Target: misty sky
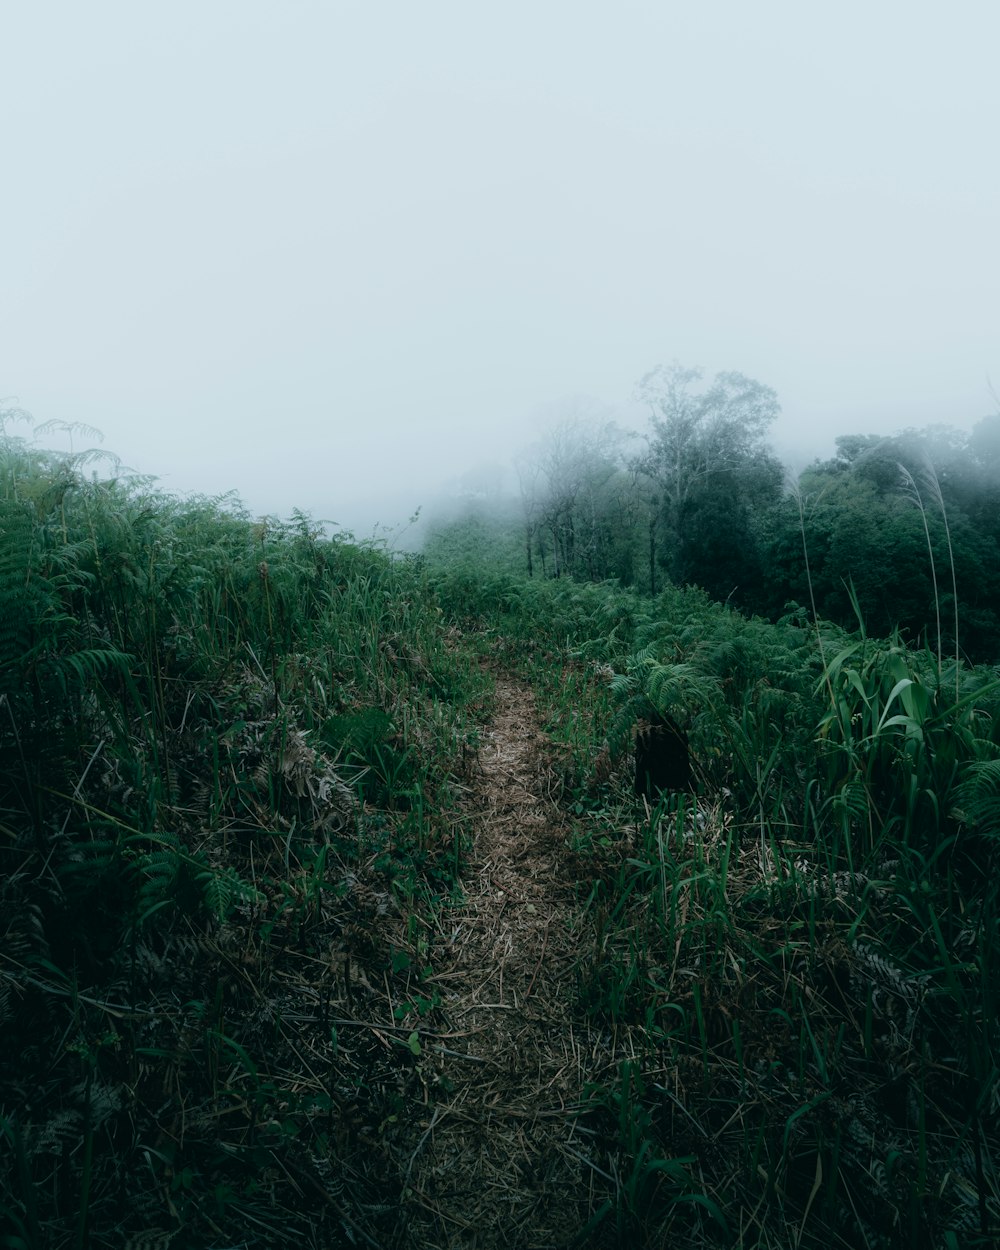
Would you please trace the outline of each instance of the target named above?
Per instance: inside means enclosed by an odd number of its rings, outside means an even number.
[[[414,507],[461,469],[508,456],[575,395],[626,410],[637,378],[661,362],[739,370],[776,388],[785,411],[774,431],[778,448],[828,454],[834,435],[944,422],[966,428],[994,409],[987,378],[1000,385],[1000,159],[997,148],[1000,7],[995,3],[854,3],[534,0],[530,3],[177,0],[167,3],[0,2],[0,398],[35,415],[96,425],[125,462],[171,489],[217,494],[236,487],[253,510],[286,513],[295,505],[348,524]]]

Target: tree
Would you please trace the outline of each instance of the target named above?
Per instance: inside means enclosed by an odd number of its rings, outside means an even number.
[[[766,433],[781,409],[774,390],[735,371],[717,374],[709,387],[699,389],[703,371],[674,365],[653,370],[638,383],[637,396],[650,407],[652,431],[642,469],[656,483],[661,562],[675,583],[695,581],[724,598],[739,584],[750,589],[757,578],[759,518],[780,499],[783,469],[766,444]]]
[[[948,427],[937,426],[921,431],[908,430],[890,437],[853,435],[837,438],[837,457],[807,468],[798,481],[802,511],[790,500],[772,514],[770,547],[765,567],[764,606],[771,613],[780,615],[788,601],[815,601],[819,614],[852,629],[858,608],[870,633],[887,634],[895,627],[947,654],[957,645],[975,659],[995,660],[1000,586],[995,519],[1000,510],[990,498],[990,475],[982,470],[982,454],[970,438]],[[811,588],[807,585],[802,542],[808,549]]]
[[[526,560],[526,570],[529,578],[534,576],[533,548],[537,531],[539,526],[542,503],[542,468],[532,449],[518,453],[514,460],[515,470],[518,478]]]
[[[581,574],[595,580],[609,575],[614,561],[615,497],[613,486],[621,471],[621,444],[624,434],[613,422],[578,414],[565,417],[550,428],[542,439],[517,458],[529,576],[533,570],[533,547],[541,559],[543,574]],[[551,555],[550,569],[546,556]]]
[[[976,467],[996,485],[1000,479],[1000,413],[981,419],[973,428],[968,440],[968,451]]]

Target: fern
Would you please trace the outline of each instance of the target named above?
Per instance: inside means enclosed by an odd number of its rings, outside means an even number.
[[[146,926],[155,914],[172,902],[183,867],[183,858],[178,846],[152,851],[142,856],[136,865],[141,877],[136,906],[136,919],[140,928]]]
[[[970,763],[965,777],[956,789],[956,807],[958,812],[970,824],[989,837],[996,839],[1000,838],[1000,759],[990,759]]]
[[[698,711],[720,704],[718,685],[712,677],[698,672],[693,665],[684,663],[665,664],[656,658],[657,644],[650,644],[628,659],[626,674],[617,674],[611,681],[611,690],[619,705],[612,719],[607,738],[607,749],[612,758],[622,753],[630,742],[634,727],[639,720],[667,716],[689,723]]]
[[[227,919],[236,903],[260,899],[258,892],[231,868],[219,868],[208,863],[204,854],[187,852],[176,833],[161,833],[153,835],[132,835],[124,841],[131,849],[145,845],[152,848],[132,854],[132,870],[138,879],[135,910],[136,922],[140,928],[146,927],[156,914],[174,907],[181,909],[203,907],[210,917],[220,922]]]
[[[250,884],[242,879],[233,868],[217,869],[210,866],[199,871],[197,879],[202,891],[204,905],[210,916],[218,922],[222,922],[228,918],[234,906],[241,902],[258,902],[261,898],[260,893]]]
[[[209,915],[219,922],[225,920],[229,913],[233,898],[232,880],[228,871],[216,871],[210,868],[204,868],[198,874],[198,883],[201,888],[204,905]]]
[[[104,675],[113,670],[124,673],[128,671],[129,656],[114,648],[80,650],[54,658],[48,667],[48,673],[54,676],[64,694],[73,683],[81,687],[86,686],[88,682]]]
[[[0,498],[0,693],[13,693],[21,688],[31,658],[35,652],[41,623],[50,605],[49,597],[38,576],[37,561],[38,531],[31,509],[16,497]]]

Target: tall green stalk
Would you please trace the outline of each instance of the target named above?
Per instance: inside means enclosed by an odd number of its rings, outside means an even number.
[[[928,551],[929,566],[932,580],[935,612],[937,640],[937,654],[938,678],[940,683],[943,661],[942,626],[935,558],[929,528],[927,514],[919,488],[911,473],[903,464],[899,462],[898,466],[902,475],[909,496],[918,509],[921,517]]]

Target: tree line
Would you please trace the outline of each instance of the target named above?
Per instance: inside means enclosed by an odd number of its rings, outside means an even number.
[[[845,626],[885,635],[898,626],[910,639],[951,655],[957,649],[975,661],[996,661],[1000,650],[1000,414],[986,417],[968,434],[943,425],[891,435],[845,435],[837,438],[834,457],[815,461],[794,480],[767,441],[780,407],[775,390],[738,372],[724,372],[707,381],[701,370],[674,365],[653,370],[638,383],[637,394],[649,411],[645,433],[628,432],[612,420],[567,417],[516,458],[517,498],[473,503],[464,516],[434,526],[425,546],[427,557],[453,560],[471,552],[501,554],[531,577],[608,580],[655,595],[667,585],[698,585],[718,599],[774,619],[819,615]]]

